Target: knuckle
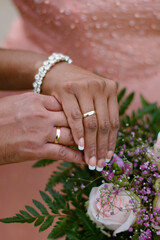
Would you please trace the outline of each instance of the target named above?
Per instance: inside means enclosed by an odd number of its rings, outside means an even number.
[[[74,156],[75,163],[76,162],[80,162],[81,160],[81,158],[79,154],[75,153]]]
[[[74,92],[74,86],[73,82],[69,81],[67,83],[66,81],[63,85],[64,90],[68,93],[73,94]]]
[[[100,124],[99,127],[100,132],[104,133],[102,134],[107,134],[109,131],[111,127],[110,124],[110,122],[106,120]]]
[[[94,117],[91,117],[87,119],[86,120],[86,124],[85,124],[87,129],[94,131],[96,131],[97,127],[97,121],[96,117],[92,116]]]
[[[59,152],[59,157],[63,159],[63,160],[66,159],[67,155],[67,152],[65,147],[61,146],[60,145]]]
[[[119,121],[120,120],[116,119],[114,120],[113,120],[111,124],[113,129],[114,129],[118,130],[119,128]]]
[[[48,118],[48,116],[47,112],[39,110],[40,111],[35,111],[32,113],[32,117],[35,118],[44,118],[42,119]]]
[[[77,109],[76,109],[72,111],[70,115],[71,117],[71,119],[76,120],[81,120],[82,119],[82,115],[80,111]]]
[[[115,81],[111,80],[110,81],[110,88],[112,93],[117,93],[117,83]]]
[[[104,89],[106,85],[106,83],[104,79],[100,79],[96,80],[93,82],[94,86],[97,90],[104,90]]]

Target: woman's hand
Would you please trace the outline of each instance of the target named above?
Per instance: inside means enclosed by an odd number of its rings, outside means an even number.
[[[119,118],[117,98],[117,88],[115,82],[96,75],[91,73],[76,66],[62,62],[57,64],[47,73],[42,85],[42,93],[54,96],[61,103],[72,131],[74,140],[81,150],[85,146],[85,162],[93,167],[90,168],[94,169],[94,166],[98,166],[97,170],[101,170],[105,161],[111,158],[114,152],[119,124]],[[84,119],[83,114],[93,110],[97,113]]]
[[[0,164],[2,164],[32,160],[37,160],[45,158],[58,160],[60,159],[64,160],[77,162],[82,163],[83,159],[82,153],[73,150],[62,145],[74,145],[74,141],[65,116],[61,108],[60,104],[56,101],[54,97],[41,95],[33,93],[27,93],[19,95],[11,96],[0,99]],[[56,133],[56,129],[57,125],[61,127],[61,135],[59,144],[54,144]]]

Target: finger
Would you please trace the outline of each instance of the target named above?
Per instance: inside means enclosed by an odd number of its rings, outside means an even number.
[[[55,97],[51,96],[43,95],[39,95],[42,96],[42,99],[44,107],[49,111],[62,111],[62,107],[58,101],[57,101]]]
[[[67,94],[63,96],[62,103],[64,111],[67,117],[68,122],[71,129],[74,140],[79,147],[80,150],[83,150],[84,148],[84,132],[82,118],[82,113],[81,113],[79,105],[75,96],[68,94]]]
[[[97,116],[98,124],[97,143],[97,167],[97,171],[101,171],[103,168],[104,164],[106,160],[108,149],[109,132],[111,127],[108,111],[108,105],[106,96],[97,96],[95,100],[95,104]]]
[[[82,152],[74,150],[64,146],[58,144],[54,144],[48,143],[47,145],[46,143],[39,153],[40,158],[42,159],[47,158],[45,159],[62,160],[70,162],[73,162],[81,164],[84,164],[84,160]]]
[[[75,142],[74,142],[72,134],[70,129],[68,128],[61,127],[60,130],[60,135],[59,144],[68,146],[71,145],[75,145]],[[56,126],[54,129],[53,127],[53,129],[48,137],[48,142],[50,143],[54,143],[56,138],[57,130]]]
[[[108,151],[107,157],[109,160],[112,156],[115,150],[116,142],[117,138],[117,134],[119,127],[119,111],[118,107],[117,96],[111,96],[109,99],[108,103],[109,115],[111,126],[111,130],[109,134]]]
[[[97,148],[96,144],[97,128],[97,121],[96,114],[95,114],[84,118],[83,117],[84,127],[84,131],[85,147],[84,151],[85,155],[85,160],[88,165],[89,163],[89,167],[91,170],[95,169],[97,158],[97,152],[96,148]],[[78,96],[77,95],[81,110],[83,114],[89,112],[93,110],[95,110],[94,104],[92,98],[88,96],[87,92],[83,92],[83,96],[81,95]]]
[[[54,112],[56,111],[52,112],[50,110],[49,115],[49,116],[52,122],[53,122],[53,126],[58,127],[58,126],[61,127],[69,127],[69,125],[66,117],[64,113],[65,112],[60,111],[58,112]]]

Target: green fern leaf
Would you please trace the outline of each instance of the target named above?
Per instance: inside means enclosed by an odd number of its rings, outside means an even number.
[[[20,212],[24,217],[29,218],[33,218],[29,213],[23,210],[20,211]]]
[[[63,208],[61,209],[66,209],[66,200],[65,196],[62,195],[58,192],[54,190],[51,186],[47,185],[46,188],[47,190],[51,195],[56,202],[58,208],[60,209]]]
[[[39,209],[42,214],[47,215],[49,214],[47,210],[43,204],[36,200],[33,200],[34,205]]]
[[[118,95],[118,99],[117,97],[118,103],[122,100],[122,99],[124,96],[126,92],[126,88],[123,88]]]
[[[53,212],[51,213],[56,213],[57,215],[58,211],[58,208],[56,202],[51,201],[53,200],[48,196],[49,195],[44,192],[40,191],[41,196],[42,198],[51,210]]]
[[[134,92],[132,92],[132,93],[128,95],[122,104],[121,104],[119,112],[120,116],[121,116],[125,113],[132,101],[134,97]]]
[[[34,225],[36,227],[42,224],[45,218],[45,216],[41,216],[39,217],[38,217]]]
[[[0,219],[0,222],[5,223],[21,223],[28,222],[26,221],[28,220],[17,217],[10,217],[12,218],[8,218]]]
[[[54,218],[54,216],[48,216],[44,223],[42,224],[39,230],[39,232],[41,232],[47,229],[52,225]]]
[[[24,216],[23,216],[20,214],[16,214],[16,218],[17,217],[20,219],[24,220],[25,219]]]
[[[58,160],[43,159],[38,161],[31,167],[33,168],[44,167],[49,165]]]
[[[60,236],[61,236],[65,235],[64,228],[65,227],[67,223],[66,224],[66,220],[64,217],[63,220],[56,222],[56,226],[55,224],[54,228],[48,236],[48,239],[55,239],[59,237]]]
[[[52,175],[51,174],[50,178],[48,182],[48,185],[52,186],[52,187],[59,183],[63,180],[67,180],[66,179],[69,175],[70,172],[74,165],[74,164],[70,162],[64,162],[66,161],[62,162],[60,166],[57,168],[61,171],[54,171]]]
[[[150,103],[145,99],[143,95],[140,96],[142,106],[145,107],[143,106],[148,106]]]
[[[29,206],[25,206],[25,207],[28,211],[29,212],[35,217],[39,217],[40,215],[33,207]]]

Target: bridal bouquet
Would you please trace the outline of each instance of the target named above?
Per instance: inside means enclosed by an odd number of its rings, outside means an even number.
[[[0,221],[6,223],[34,223],[35,228],[39,226],[39,231],[42,232],[50,227],[51,229],[48,239],[57,239],[62,236],[66,235],[66,240],[94,240],[121,239],[146,240],[151,239],[156,240],[160,239],[160,132],[158,135],[158,130],[160,127],[160,110],[156,104],[150,104],[141,96],[142,108],[128,116],[124,114],[133,99],[134,94],[132,93],[125,98],[126,89],[122,89],[118,96],[118,100],[120,105],[121,127],[118,133],[118,138],[115,153],[110,162],[105,164],[104,169],[101,173],[94,171],[90,171],[87,166],[80,166],[74,163],[66,162],[62,162],[58,168],[58,170],[53,172],[48,181],[45,191],[39,191],[43,201],[33,200],[33,206],[25,206],[25,210],[21,210],[14,217],[2,219]],[[41,167],[52,164],[54,160],[40,160],[32,167]],[[55,190],[60,183],[60,191]]]

